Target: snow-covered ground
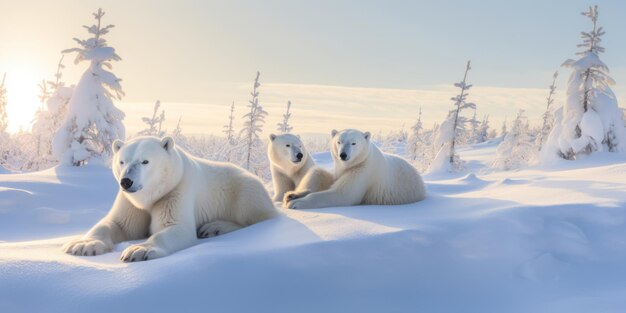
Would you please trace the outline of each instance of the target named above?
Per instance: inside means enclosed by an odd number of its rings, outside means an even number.
[[[333,208],[304,211],[284,211],[282,216],[223,236],[199,241],[198,245],[164,258],[146,262],[126,264],[118,260],[119,253],[131,243],[118,244],[114,252],[95,257],[75,257],[60,252],[61,243],[84,232],[106,213],[118,188],[108,169],[96,167],[54,169],[37,173],[0,175],[0,242],[0,274],[0,312],[211,312],[610,312],[623,312],[626,308],[626,158],[618,154],[599,154],[591,158],[544,168],[532,168],[515,172],[494,171],[487,166],[495,155],[495,143],[460,148],[460,156],[469,162],[466,174],[425,176],[430,196],[420,203],[400,206],[366,206]],[[331,162],[327,154],[319,154],[318,161]]]

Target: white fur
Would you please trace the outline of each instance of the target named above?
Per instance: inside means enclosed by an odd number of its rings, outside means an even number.
[[[165,256],[195,244],[198,237],[209,237],[229,232],[276,216],[277,212],[265,188],[259,179],[234,165],[196,158],[177,148],[171,138],[139,137],[127,143],[116,141],[113,145],[114,154],[112,169],[118,183],[124,178],[132,179],[133,185],[127,190],[121,188],[110,212],[82,238],[68,243],[63,248],[66,253],[77,255],[97,255],[110,251],[119,242],[149,237],[146,242],[128,247],[120,256],[123,261],[141,261]]]
[[[302,198],[289,201],[287,207],[293,209],[305,209],[338,206],[345,206],[374,204],[385,205],[413,203],[424,199],[426,194],[424,183],[417,170],[402,158],[392,155],[383,153],[371,142],[370,133],[348,129],[340,132],[333,130],[332,135],[331,150],[335,166],[335,181],[329,190],[309,194]],[[345,152],[346,160],[342,160],[340,155]]]
[[[268,149],[268,157],[270,161],[270,166],[275,195],[274,193],[273,201],[285,201],[305,196],[310,193],[325,190],[329,188],[333,182],[333,175],[325,170],[315,165],[315,162],[305,148],[299,137],[291,134],[287,134],[277,135],[271,134]],[[301,152],[302,158],[298,160],[297,156]]]

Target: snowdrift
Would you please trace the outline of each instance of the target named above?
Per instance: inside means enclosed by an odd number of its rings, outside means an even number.
[[[122,243],[111,253],[95,257],[76,257],[61,253],[60,246],[71,237],[81,234],[106,213],[115,196],[116,184],[107,169],[98,167],[75,169],[59,168],[39,173],[0,175],[0,241],[0,275],[0,312],[15,312],[215,311],[230,312],[617,312],[626,307],[626,183],[622,177],[626,167],[620,154],[600,154],[596,157],[551,168],[533,168],[516,172],[495,172],[485,167],[495,151],[494,145],[481,145],[459,150],[470,172],[463,174],[426,176],[430,197],[419,203],[400,206],[365,206],[282,212],[283,216],[222,236],[201,240],[193,247],[164,258],[146,262],[126,264],[118,260],[121,251],[131,243]]]

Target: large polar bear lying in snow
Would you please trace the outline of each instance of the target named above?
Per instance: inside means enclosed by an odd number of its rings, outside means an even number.
[[[270,167],[275,195],[273,201],[281,201],[293,198],[297,198],[305,196],[310,193],[328,189],[334,181],[333,176],[331,173],[317,166],[299,138],[292,134],[285,134],[279,135],[271,134],[269,138],[268,151],[268,158],[270,161]]]
[[[121,260],[128,262],[141,261],[165,256],[195,244],[198,237],[210,237],[229,232],[276,216],[277,212],[266,190],[260,180],[237,166],[195,158],[175,146],[173,138],[139,137],[125,144],[117,139],[113,144],[114,154],[112,168],[114,176],[120,184],[120,190],[110,212],[82,238],[67,243],[63,248],[66,253],[77,255],[97,255],[110,251],[119,242],[149,237],[144,243],[133,245],[122,251]]]
[[[339,132],[332,130],[331,149],[335,167],[335,181],[329,190],[309,194],[302,198],[288,201],[287,207],[293,209],[304,209],[365,204],[381,204],[385,205],[413,203],[424,199],[426,195],[425,187],[422,179],[416,169],[403,159],[393,155],[382,153],[371,141],[370,133],[350,129]]]

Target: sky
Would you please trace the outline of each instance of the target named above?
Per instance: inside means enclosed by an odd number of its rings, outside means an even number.
[[[557,103],[561,102],[570,71],[559,67],[562,62],[575,56],[580,31],[590,29],[590,22],[579,14],[593,3],[600,6],[599,22],[605,29],[603,58],[616,82],[614,89],[621,104],[626,103],[626,22],[622,16],[626,9],[624,1],[403,1],[88,1],[63,0],[53,1],[4,1],[0,3],[0,72],[7,72],[10,130],[27,129],[33,113],[39,106],[37,84],[43,79],[51,79],[63,49],[74,47],[73,37],[86,38],[86,32],[81,26],[94,22],[91,13],[101,7],[107,12],[103,22],[117,25],[107,36],[109,45],[115,48],[123,61],[113,63],[113,72],[121,79],[126,96],[116,103],[128,114],[125,121],[129,134],[141,129],[140,117],[150,114],[155,100],[160,99],[166,111],[166,128],[173,129],[180,116],[182,129],[188,133],[218,133],[226,122],[230,104],[235,101],[237,117],[243,115],[256,71],[261,71],[260,103],[269,111],[267,126],[273,130],[285,109],[287,101],[291,99],[294,131],[305,133],[325,133],[331,130],[352,127],[382,132],[411,127],[421,106],[426,126],[443,119],[453,103],[448,100],[457,92],[451,85],[462,78],[465,62],[473,60],[469,80],[474,86],[468,99],[478,104],[478,115],[489,114],[493,126],[498,127],[505,118],[511,120],[519,109],[525,109],[531,121],[538,120],[543,110],[552,73],[559,68]],[[73,54],[65,57],[64,81],[74,84],[86,68],[86,63],[73,64]]]

